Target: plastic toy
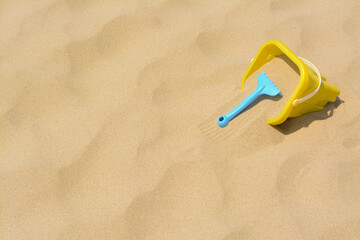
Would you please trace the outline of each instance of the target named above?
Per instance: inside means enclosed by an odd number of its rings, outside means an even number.
[[[282,42],[275,40],[270,40],[262,46],[252,61],[242,79],[241,86],[242,90],[244,87],[245,80],[256,71],[265,64],[270,61],[276,56],[284,54],[298,66],[300,74],[300,82],[290,97],[290,98],[279,115],[274,118],[267,119],[267,124],[276,125],[283,123],[287,118],[296,117],[310,112],[322,110],[325,105],[329,102],[334,102],[341,91],[334,86],[326,81],[325,77],[321,75],[317,68],[310,62],[297,56],[286,46]]]
[[[255,90],[245,99],[238,105],[227,114],[226,115],[222,115],[218,118],[217,122],[220,127],[224,127],[227,126],[230,121],[238,115],[249,105],[261,95],[275,96],[279,94],[282,96],[281,92],[275,85],[267,76],[263,71],[257,78],[257,86]]]

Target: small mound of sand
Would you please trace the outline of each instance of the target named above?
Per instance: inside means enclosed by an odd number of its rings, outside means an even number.
[[[276,100],[266,104],[267,108],[266,112],[267,118],[272,118],[278,116],[282,110],[297,86],[300,81],[300,77],[298,68],[289,58],[284,55],[275,58],[271,61],[264,65],[264,66],[254,73],[252,77],[258,76],[263,71],[280,90],[283,96],[279,99],[280,98],[273,98]],[[249,78],[247,81],[254,80]]]

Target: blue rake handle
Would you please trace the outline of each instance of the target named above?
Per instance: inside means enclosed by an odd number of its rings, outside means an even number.
[[[262,73],[258,76],[257,81],[257,88],[245,99],[233,109],[228,113],[226,115],[222,115],[218,117],[217,122],[220,127],[226,127],[232,119],[236,117],[238,115],[247,107],[260,96],[263,95],[275,96],[279,94],[282,96],[281,92],[275,85],[266,75],[265,73]]]

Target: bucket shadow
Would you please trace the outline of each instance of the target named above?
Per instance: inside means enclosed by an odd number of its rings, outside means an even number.
[[[335,109],[337,109],[342,103],[346,103],[342,100],[338,96],[335,102],[330,102],[325,106],[323,110],[315,112],[308,113],[295,118],[290,118],[288,119],[283,123],[279,125],[273,126],[276,129],[282,133],[286,135],[292,134],[293,133],[301,129],[302,128],[307,128],[312,122],[320,120],[325,120],[333,116]]]
[[[296,71],[296,73],[300,78],[300,72],[298,67],[290,58],[283,54],[282,55],[276,56],[276,58],[280,58],[281,59],[285,62],[292,68],[295,73]]]

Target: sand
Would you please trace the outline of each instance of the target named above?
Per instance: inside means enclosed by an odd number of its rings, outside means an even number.
[[[1,1],[0,163],[1,239],[214,239],[229,240],[252,239],[360,239],[360,5],[358,1],[154,1],[12,1]],[[328,80],[342,91],[336,102],[325,105],[324,110],[288,120],[280,126],[272,127],[266,123],[266,119],[277,115],[299,81],[298,73],[282,58],[276,58],[247,80],[244,90],[240,90],[241,78],[261,45],[271,39],[281,40],[295,53],[313,62]],[[255,89],[257,73],[265,72],[282,91],[283,98],[264,98],[252,105],[222,130],[216,123],[217,117],[231,109]]]

